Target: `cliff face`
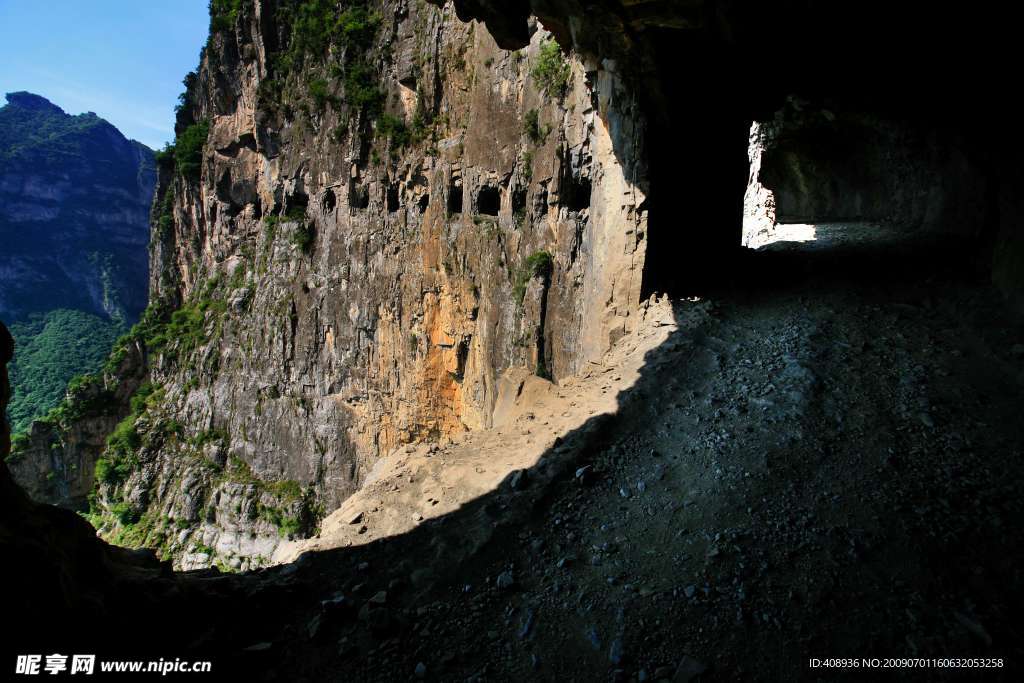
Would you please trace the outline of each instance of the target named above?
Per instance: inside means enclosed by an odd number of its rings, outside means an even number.
[[[129,417],[134,434],[123,454],[103,456],[98,522],[110,538],[159,546],[186,568],[214,563],[243,568],[263,563],[283,537],[306,533],[357,488],[375,460],[407,442],[445,440],[462,431],[489,426],[502,372],[517,365],[554,379],[574,374],[632,326],[645,252],[644,170],[638,160],[642,133],[634,101],[612,68],[565,57],[536,24],[527,48],[503,52],[484,29],[423,2],[369,2],[368,40],[303,56],[302,66],[281,67],[282,55],[294,55],[293,17],[287,4],[248,3],[212,35],[181,115],[176,164],[161,170],[151,250],[153,319],[163,338],[147,344],[151,392]],[[196,171],[182,171],[188,129],[208,131]],[[370,70],[377,100],[357,108],[353,71]]]
[[[749,122],[768,118],[782,104],[785,88],[816,87],[826,66],[808,62],[789,39],[822,17],[815,41],[825,44],[861,27],[818,3],[808,17],[786,3],[776,15],[741,6],[715,9],[700,3],[538,2],[446,4],[395,0],[344,3],[297,1],[214,3],[210,40],[183,98],[174,153],[162,158],[152,217],[150,307],[133,333],[116,349],[111,369],[137,357],[129,384],[113,369],[99,385],[118,399],[103,419],[120,420],[103,446],[88,449],[98,487],[91,513],[103,536],[122,543],[155,547],[181,567],[249,568],[266,563],[284,538],[310,535],[321,519],[361,486],[377,459],[412,442],[449,440],[463,431],[491,426],[504,372],[517,367],[557,381],[577,373],[632,327],[641,294],[728,275],[740,237]],[[781,48],[764,59],[786,79],[736,87],[763,43],[754,26],[777,32]],[[841,95],[869,103],[889,85],[881,81]],[[886,33],[872,70],[904,49]],[[840,54],[830,64],[840,76],[859,66]],[[680,63],[716,65],[688,70],[681,86]]]
[[[64,308],[135,319],[146,304],[147,264],[144,251],[148,238],[148,215],[156,179],[152,151],[137,142],[127,140],[113,125],[91,113],[72,117],[42,97],[28,93],[8,93],[6,106],[0,109],[0,240],[5,246],[0,255],[0,317],[10,322],[31,313]]]

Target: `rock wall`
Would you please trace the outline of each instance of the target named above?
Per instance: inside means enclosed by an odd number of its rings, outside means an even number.
[[[784,223],[863,221],[884,222],[906,230],[951,233],[975,237],[983,230],[988,179],[960,135],[951,132],[867,113],[831,109],[826,106],[791,97],[786,106],[757,127],[758,167],[756,182],[772,193],[777,222]]]
[[[358,487],[377,458],[412,441],[439,441],[491,424],[501,373],[516,366],[556,380],[576,373],[630,327],[643,288],[671,287],[675,274],[728,276],[722,255],[738,248],[748,121],[771,116],[789,88],[824,81],[810,77],[825,69],[787,42],[823,13],[828,20],[814,39],[825,43],[874,19],[870,13],[852,23],[820,4],[809,14],[683,3],[455,2],[384,0],[347,5],[340,41],[318,42],[316,3],[252,1],[215,20],[198,72],[187,77],[175,158],[162,160],[152,223],[150,309],[117,355],[137,349],[148,375],[133,391],[127,402],[95,468],[99,487],[90,513],[105,537],[122,543],[155,547],[181,567],[251,568],[265,563],[282,538],[306,535]],[[786,79],[736,86],[763,45],[758,29],[780,31],[780,49],[764,57]],[[880,72],[903,44],[889,39],[867,66]],[[679,63],[716,65],[687,71],[686,87],[679,87]],[[865,67],[835,58],[839,77]],[[568,55],[550,50],[553,35]]]
[[[381,21],[366,55],[384,96],[381,115],[355,114],[333,56],[286,73],[274,64],[288,34],[273,3],[247,3],[230,29],[214,32],[188,94],[182,129],[199,120],[210,126],[198,175],[190,178],[164,164],[155,203],[150,316],[171,338],[147,345],[151,397],[127,417],[136,436],[130,453],[106,457],[116,474],[101,480],[94,518],[108,539],[157,547],[181,566],[253,567],[265,562],[282,538],[312,532],[319,517],[342,504],[378,457],[412,441],[443,441],[462,431],[490,426],[501,372],[518,365],[557,381],[599,358],[629,328],[639,300],[646,239],[640,121],[635,104],[614,64],[586,63],[550,50],[550,34],[534,23],[527,47],[503,51],[483,27],[423,2],[371,2]],[[267,103],[268,82],[287,91],[287,107]],[[312,80],[323,79],[330,94],[320,102],[305,87]],[[552,87],[536,69],[546,58],[555,79]],[[397,142],[396,126],[414,134]]]

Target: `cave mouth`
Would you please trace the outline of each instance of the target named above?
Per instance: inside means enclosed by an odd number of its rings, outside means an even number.
[[[741,245],[764,262],[766,253],[787,255],[786,267],[805,272],[812,270],[827,277],[900,278],[943,269],[944,273],[982,274],[978,267],[984,253],[989,179],[961,135],[931,125],[926,118],[907,118],[792,97],[770,117],[751,125],[748,141],[749,177],[743,200]],[[788,276],[755,270],[767,282]]]
[[[477,212],[482,215],[495,216],[499,216],[501,203],[501,193],[498,187],[490,185],[485,185],[480,188],[477,199]]]

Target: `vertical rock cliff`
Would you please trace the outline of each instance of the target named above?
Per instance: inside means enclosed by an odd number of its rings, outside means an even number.
[[[892,105],[907,121],[931,120],[927,107],[904,96],[880,109],[877,98],[893,85],[883,66],[909,48],[886,33],[868,65],[831,53],[828,67],[808,62],[796,39],[811,25],[821,45],[870,29],[874,14],[854,19],[826,7],[758,9],[742,5],[550,1],[429,3],[424,0],[225,0],[211,3],[211,34],[197,71],[186,76],[174,148],[160,155],[150,248],[150,306],[132,332],[119,342],[102,376],[88,385],[108,398],[100,414],[83,415],[71,400],[60,430],[90,435],[77,460],[93,523],[113,542],[155,547],[181,567],[249,568],[266,564],[283,539],[305,536],[364,483],[375,461],[408,443],[448,441],[462,432],[490,427],[505,372],[515,368],[558,382],[579,372],[634,327],[639,300],[652,291],[688,292],[729,277],[737,267],[750,122],[770,119],[791,90],[814,90],[864,66],[879,79],[839,94],[850,110],[878,117]],[[970,194],[984,193],[985,216],[964,232],[1012,243],[1019,231],[1010,212],[992,209],[1006,189],[978,180]],[[968,177],[990,174],[1003,162],[982,134],[965,147],[979,153]],[[758,171],[793,171],[774,183],[785,190],[801,169],[768,153]],[[52,463],[64,462],[80,439],[58,439],[47,448]],[[786,78],[744,80],[754,57]],[[799,135],[788,140],[801,165],[815,163]],[[931,182],[916,162],[898,160],[892,167],[912,169],[924,188]],[[928,204],[913,196],[906,204],[907,215],[920,220]],[[761,31],[775,32],[780,49],[764,56]],[[809,196],[792,192],[780,207],[784,213]],[[811,199],[828,204],[831,196],[823,185]],[[956,157],[940,171],[955,179]],[[916,18],[900,14],[893,25],[911,25]]]
[[[213,12],[210,40],[182,101],[175,149],[161,159],[151,247],[151,307],[118,354],[142,349],[149,374],[98,460],[94,522],[113,540],[159,547],[182,566],[252,567],[266,562],[282,538],[307,534],[356,489],[376,459],[411,441],[443,441],[460,432],[489,426],[503,371],[522,366],[549,380],[568,377],[603,354],[633,324],[647,239],[638,105],[611,64],[585,63],[561,50],[541,25],[534,23],[526,48],[502,51],[484,28],[424,2],[388,1],[334,5],[314,2],[244,3]]]

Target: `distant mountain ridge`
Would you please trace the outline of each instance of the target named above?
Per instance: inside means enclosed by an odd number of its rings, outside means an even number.
[[[154,152],[140,143],[126,139],[113,125],[92,113],[71,116],[41,96],[20,92],[7,94],[7,105],[0,109],[0,318],[10,321],[60,308],[82,310],[109,318],[136,319],[147,303],[149,214],[155,180]]]
[[[148,300],[149,212],[156,180],[154,153],[148,147],[124,137],[113,125],[91,112],[72,116],[40,95],[18,92],[6,94],[7,105],[0,109],[0,318],[9,324],[17,346],[11,373],[13,397],[8,411],[15,431],[20,432],[58,403],[73,375],[94,371],[110,351],[112,341],[138,319]]]

